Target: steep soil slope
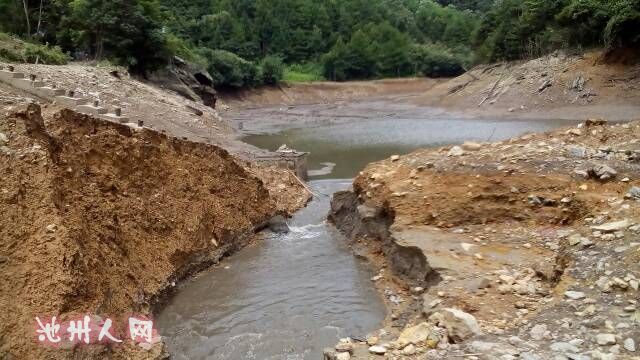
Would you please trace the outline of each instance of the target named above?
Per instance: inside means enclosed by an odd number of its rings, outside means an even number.
[[[214,146],[173,139],[149,130],[134,130],[126,126],[107,122],[66,110],[41,116],[38,105],[29,105],[28,109],[12,114],[3,114],[0,123],[0,202],[2,209],[0,226],[0,359],[118,358],[123,359],[159,358],[164,351],[161,342],[147,350],[134,344],[77,346],[65,344],[55,350],[37,344],[34,316],[58,315],[62,322],[84,313],[113,318],[116,328],[122,335],[122,318],[132,313],[150,315],[153,304],[179,280],[201,267],[212,263],[246,243],[255,230],[276,214],[276,204],[261,181],[236,163],[226,151]]]

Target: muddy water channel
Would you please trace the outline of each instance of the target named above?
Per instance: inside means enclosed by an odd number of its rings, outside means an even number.
[[[343,113],[351,114],[347,120],[331,121],[333,113],[322,112],[314,105],[276,109],[254,110],[235,114],[235,119],[259,133],[245,138],[248,143],[272,150],[285,143],[297,149],[311,152],[310,163],[313,175],[310,185],[319,195],[290,221],[291,231],[287,234],[266,234],[264,240],[243,250],[184,285],[157,319],[160,334],[166,338],[173,359],[322,359],[322,348],[336,343],[337,339],[348,336],[362,337],[380,327],[385,315],[384,306],[370,279],[372,274],[366,265],[353,257],[340,234],[325,221],[329,206],[329,194],[348,187],[352,177],[368,163],[418,148],[472,140],[481,141],[503,139],[530,131],[542,131],[569,124],[565,122],[506,120],[493,121],[466,119],[429,109],[403,108],[397,104],[385,104],[378,101],[365,106],[361,103],[343,106]],[[303,115],[304,128],[296,128],[295,114]],[[251,118],[259,118],[261,123],[246,122]],[[274,126],[268,127],[270,118]]]

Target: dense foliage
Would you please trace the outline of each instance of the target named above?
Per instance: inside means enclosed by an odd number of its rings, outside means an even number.
[[[622,46],[640,46],[640,0],[498,0],[484,16],[480,27],[477,31],[474,44],[477,48],[478,58],[485,61],[508,60],[538,56],[553,50],[562,48],[604,46],[611,48]]]
[[[283,78],[306,80],[328,79],[339,80],[419,75],[434,76],[450,76],[458,74],[473,63],[534,57],[558,49],[580,47],[637,47],[640,42],[640,0],[0,0],[0,31],[17,35],[35,44],[50,44],[39,50],[60,48],[75,58],[109,59],[141,74],[167,64],[170,57],[176,55],[207,67],[220,87],[239,87],[279,83]]]

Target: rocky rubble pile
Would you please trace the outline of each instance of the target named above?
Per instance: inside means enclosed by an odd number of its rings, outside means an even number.
[[[370,232],[372,218],[357,220],[359,215],[334,204],[336,222],[344,232],[348,227],[347,218],[360,229],[352,239],[354,245],[370,247],[369,259],[382,252],[385,260],[372,263],[385,269],[375,281],[381,290],[399,283],[393,293],[406,301],[397,304],[386,297],[391,312],[388,326],[365,339],[343,339],[341,347],[354,350],[326,349],[325,359],[362,359],[381,357],[392,359],[579,359],[637,359],[636,345],[640,339],[640,310],[637,303],[640,274],[640,123],[608,125],[602,120],[590,120],[576,127],[544,134],[531,134],[492,144],[466,143],[460,146],[415,152],[370,165],[353,183],[358,208],[366,207],[378,214],[393,214],[386,231]],[[417,254],[398,249],[419,249],[430,275],[418,282],[402,273],[403,254]],[[416,294],[414,286],[419,286],[424,293]]]

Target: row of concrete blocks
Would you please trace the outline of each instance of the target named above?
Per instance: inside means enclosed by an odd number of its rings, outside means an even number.
[[[99,101],[95,101],[91,102],[90,99],[76,97],[73,91],[67,91],[55,87],[55,85],[51,86],[45,86],[44,82],[37,80],[36,74],[25,78],[25,74],[18,72],[11,66],[6,70],[0,68],[0,81],[14,87],[42,98],[48,98],[53,99],[58,103],[63,106],[74,109],[82,113],[99,117],[111,121],[122,123],[129,123],[129,118],[122,116],[121,109],[117,108],[113,113],[109,113],[107,109],[100,106]],[[143,126],[140,120],[138,126]]]

